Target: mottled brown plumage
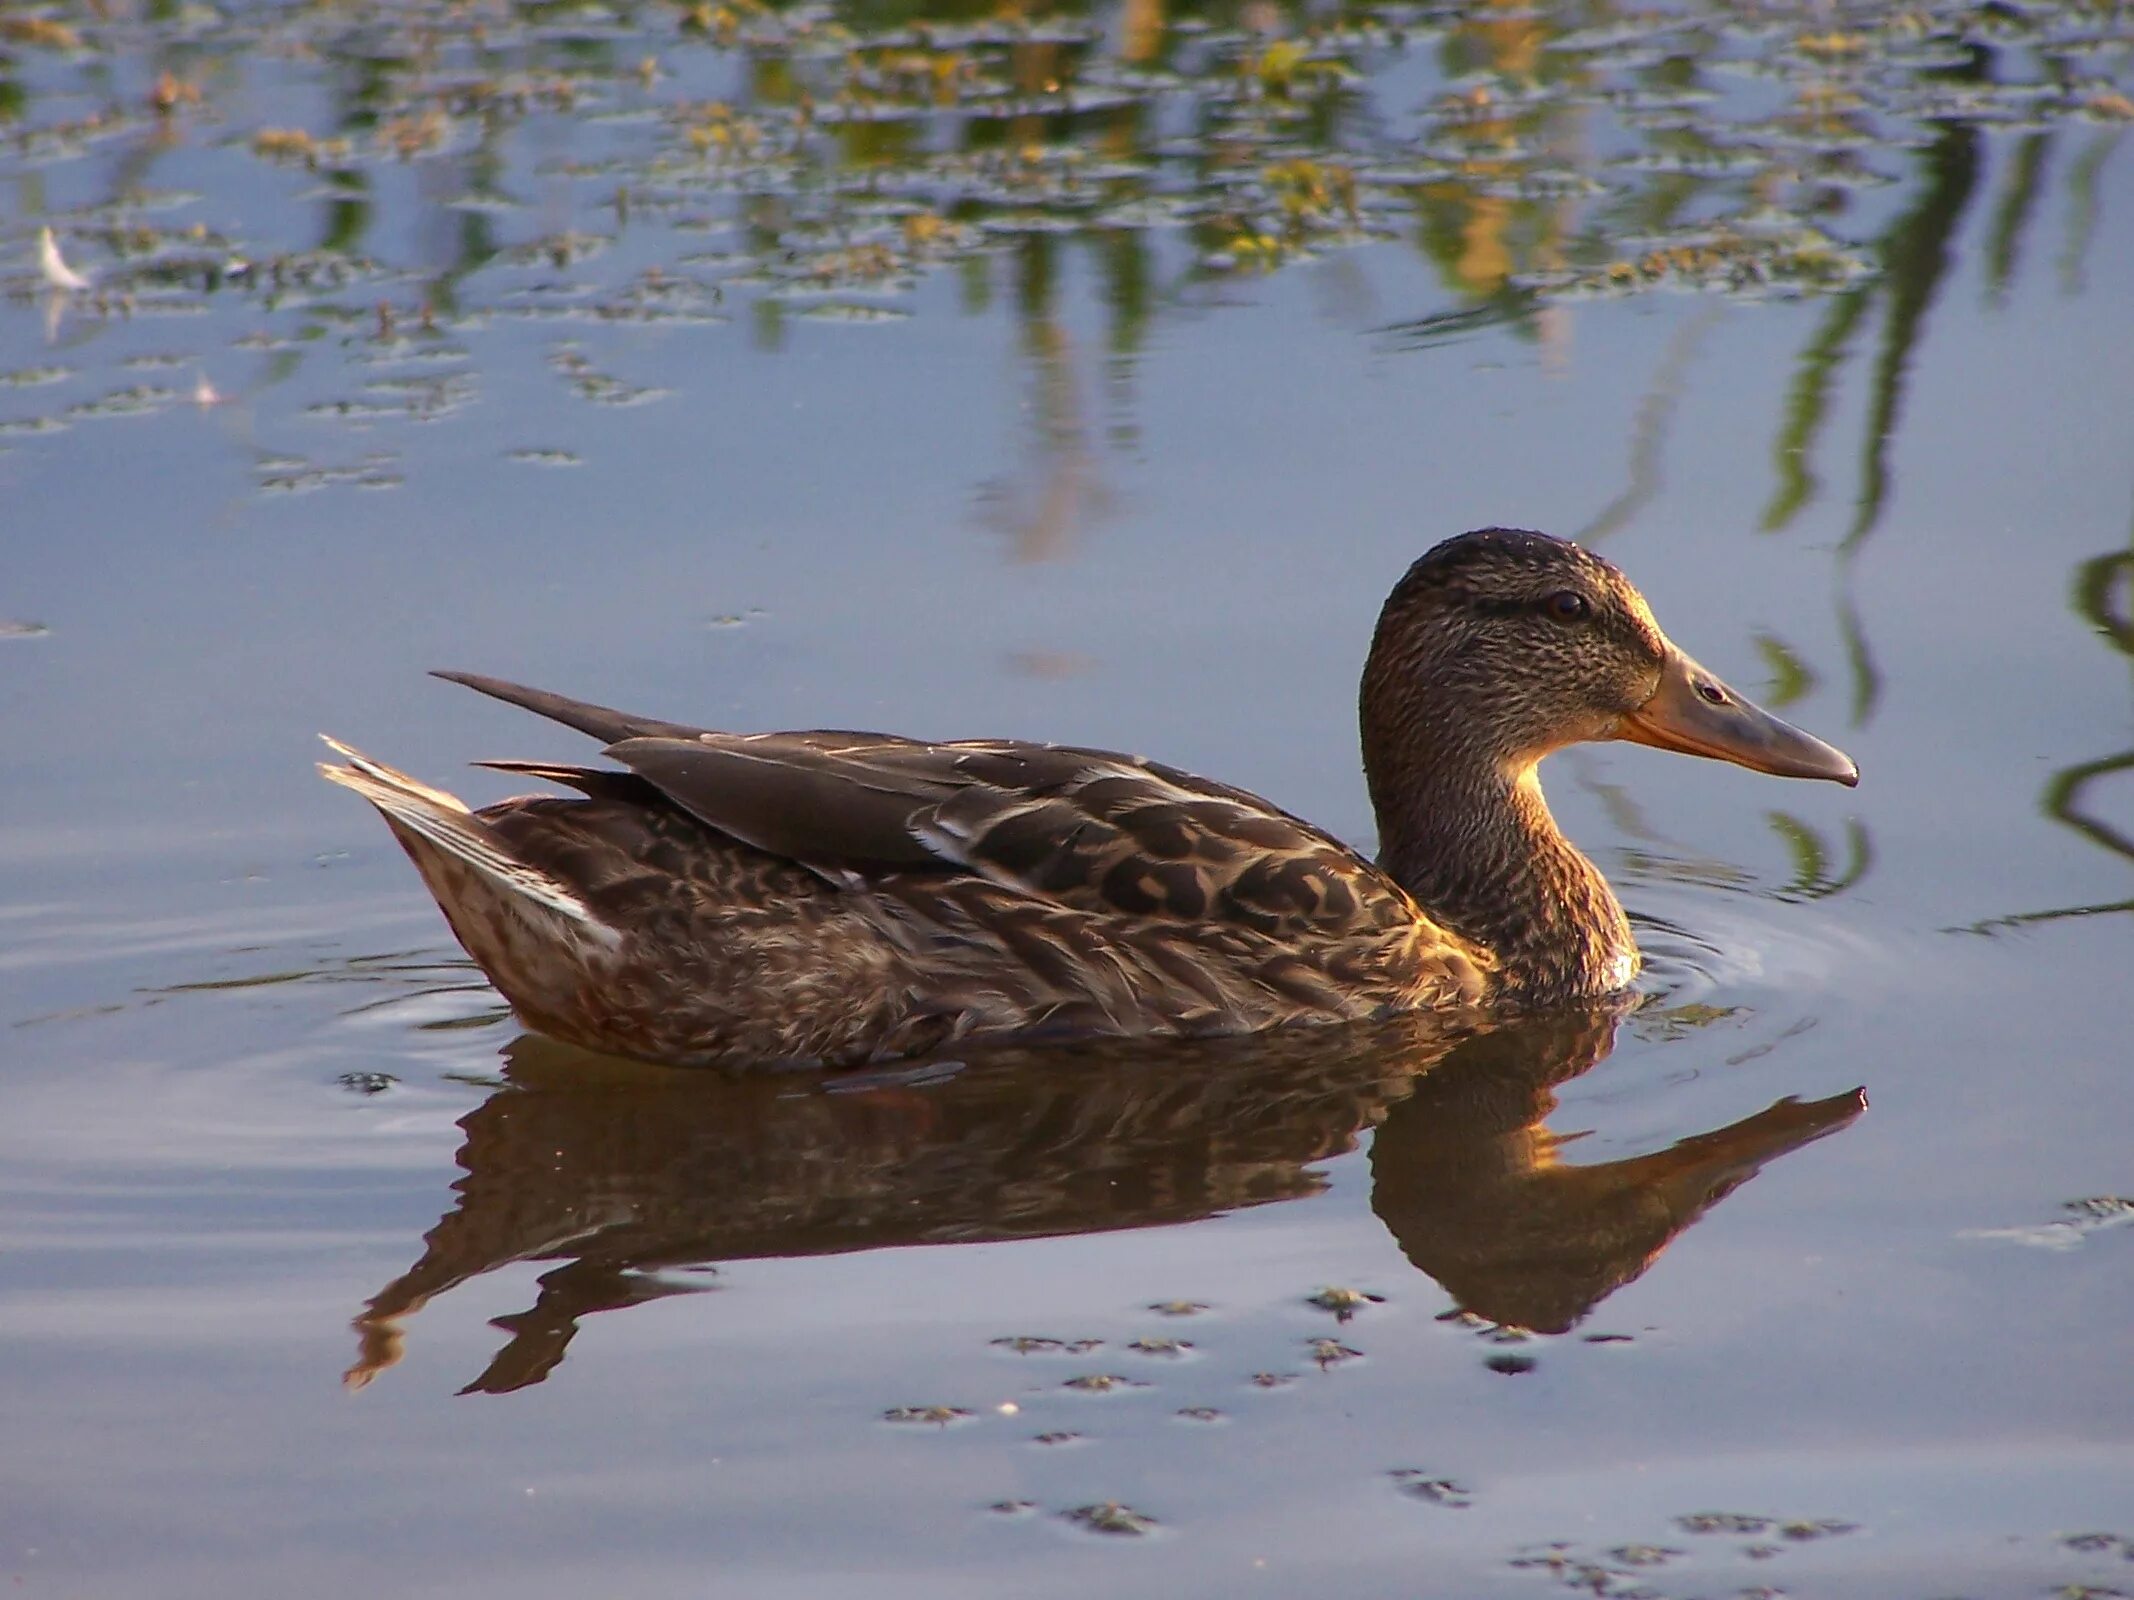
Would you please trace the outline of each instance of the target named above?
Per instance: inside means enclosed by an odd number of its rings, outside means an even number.
[[[1630,738],[1794,775],[1854,780],[1844,757],[1741,701],[1668,643],[1630,583],[1599,557],[1539,534],[1487,529],[1445,542],[1413,566],[1386,604],[1363,676],[1363,754],[1383,839],[1379,865],[1255,796],[1144,759],[1098,750],[1004,741],[933,744],[862,732],[733,735],[640,717],[483,677],[440,674],[601,738],[622,771],[519,762],[488,764],[576,788],[582,797],[516,799],[478,811],[338,745],[350,764],[320,769],[379,806],[463,944],[530,1025],[591,1048],[676,1062],[855,1061],[921,1053],[951,1042],[1109,1036],[1207,1036],[1427,1010],[1566,1004],[1619,992],[1636,973],[1636,950],[1614,895],[1550,820],[1533,769],[1548,751],[1582,739]]]

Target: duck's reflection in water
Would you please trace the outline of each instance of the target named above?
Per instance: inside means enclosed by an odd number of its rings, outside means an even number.
[[[878,1074],[733,1076],[605,1060],[529,1035],[508,1047],[504,1086],[465,1118],[457,1204],[425,1238],[423,1255],[356,1318],[361,1351],[346,1380],[358,1388],[399,1359],[403,1323],[438,1293],[513,1261],[549,1261],[535,1306],[496,1324],[512,1336],[468,1390],[505,1393],[541,1381],[562,1358],[582,1317],[700,1287],[660,1275],[719,1262],[933,1243],[1006,1240],[1167,1224],[1317,1192],[1325,1182],[1312,1166],[1350,1149],[1373,1124],[1374,1207],[1411,1259],[1468,1309],[1491,1320],[1558,1332],[1649,1265],[1670,1239],[1767,1160],[1847,1124],[1866,1103],[1858,1091],[1807,1104],[1785,1099],[1756,1116],[1644,1157],[1583,1167],[1556,1164],[1557,1137],[1542,1126],[1557,1087],[1607,1055],[1617,1018],[1613,1013],[1534,1020],[1478,1033],[1424,1017],[1348,1029],[1303,1029],[1206,1044],[993,1053],[958,1065]]]

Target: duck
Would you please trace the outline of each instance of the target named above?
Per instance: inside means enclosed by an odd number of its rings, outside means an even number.
[[[1359,704],[1363,767],[1379,833],[1376,860],[1255,794],[1132,754],[1021,740],[932,742],[856,730],[728,733],[631,713],[468,672],[434,674],[590,735],[612,767],[500,759],[476,764],[574,791],[517,797],[478,809],[333,739],[319,772],[377,807],[468,954],[528,1028],[591,1051],[685,1065],[854,1065],[962,1049],[1075,1040],[1201,1038],[1420,1013],[1480,1016],[1588,1006],[1629,995],[1641,958],[1620,901],[1550,815],[1536,772],[1549,753],[1581,741],[1623,740],[1787,777],[1858,783],[1850,757],[1750,702],[1673,644],[1621,570],[1573,541],[1495,526],[1447,538],[1412,563],[1384,602],[1363,668]]]

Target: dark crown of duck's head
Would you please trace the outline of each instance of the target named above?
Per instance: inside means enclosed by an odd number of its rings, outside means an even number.
[[[1569,582],[1586,591],[1613,593],[1627,587],[1627,581],[1612,564],[1571,542],[1531,530],[1491,527],[1446,538],[1411,565],[1389,598],[1388,609],[1431,596],[1484,613],[1506,614],[1538,604]]]

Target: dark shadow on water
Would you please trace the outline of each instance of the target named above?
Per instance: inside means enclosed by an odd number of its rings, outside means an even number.
[[[1580,1014],[1461,1034],[1429,1019],[1181,1046],[1126,1047],[1088,1054],[1018,1052],[858,1079],[807,1075],[732,1076],[624,1064],[525,1035],[506,1050],[505,1084],[464,1119],[457,1203],[428,1234],[418,1262],[374,1296],[355,1322],[361,1349],[346,1381],[359,1388],[400,1359],[406,1321],[440,1293],[516,1261],[548,1262],[534,1306],[495,1324],[511,1336],[467,1390],[500,1394],[541,1382],[562,1359],[584,1316],[714,1285],[679,1275],[734,1260],[1059,1236],[1174,1224],[1320,1192],[1318,1164],[1354,1148],[1362,1131],[1382,1124],[1372,1152],[1374,1207],[1413,1262],[1479,1315],[1551,1332],[1571,1326],[1603,1296],[1644,1272],[1672,1237],[1771,1158],[1848,1124],[1866,1103],[1859,1091],[1806,1105],[1789,1099],[1739,1123],[1633,1159],[1573,1168],[1555,1160],[1563,1138],[1542,1127],[1559,1085],[1586,1072],[1611,1050],[1617,1017]]]

